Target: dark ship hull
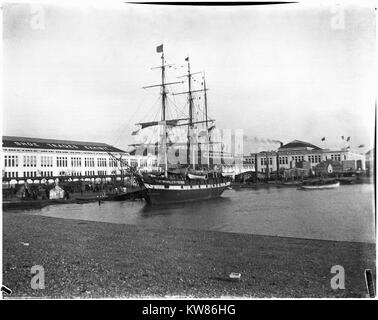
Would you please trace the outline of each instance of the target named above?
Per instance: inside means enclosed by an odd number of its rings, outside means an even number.
[[[164,204],[196,201],[220,197],[225,190],[230,188],[230,181],[224,181],[216,183],[203,183],[197,184],[193,183],[189,184],[175,184],[177,183],[168,184],[144,183],[145,191],[145,199],[148,204]]]

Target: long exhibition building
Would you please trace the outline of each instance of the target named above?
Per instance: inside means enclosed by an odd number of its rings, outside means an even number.
[[[337,150],[323,149],[310,143],[298,140],[294,140],[284,145],[283,144],[275,151],[264,151],[257,153],[253,153],[247,156],[244,156],[244,167],[248,167],[254,172],[257,165],[257,171],[264,173],[271,173],[275,172],[279,169],[289,169],[298,167],[304,162],[308,163],[310,168],[313,169],[322,162],[329,161],[334,161],[340,163],[344,168],[356,170],[365,170],[365,155],[354,152],[348,148],[341,148]]]
[[[83,177],[93,177],[119,175],[125,170],[122,166],[130,165],[136,167],[140,170],[150,170],[158,164],[154,155],[134,155],[112,146],[104,143],[48,139],[8,136],[3,136],[2,145],[3,181],[15,180],[20,182],[24,179],[43,178],[49,178],[62,176]],[[122,162],[117,160],[121,158]]]

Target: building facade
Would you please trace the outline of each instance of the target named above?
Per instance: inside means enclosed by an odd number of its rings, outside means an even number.
[[[2,161],[3,165],[2,172],[3,180],[13,180],[56,177],[62,176],[79,177],[77,176],[85,177],[115,175],[120,175],[126,165],[136,167],[140,170],[152,170],[157,164],[155,155],[133,155],[122,150],[104,143],[33,138],[19,137],[3,136],[2,147]],[[122,164],[118,159],[122,158]]]
[[[357,170],[365,170],[365,155],[354,152],[348,148],[336,150],[324,149],[303,141],[295,140],[287,144],[281,146],[277,151],[265,151],[244,156],[244,165],[250,167],[252,166],[252,171],[255,171],[256,167],[258,172],[269,173],[277,172],[281,168],[285,169],[302,168],[304,162],[308,164],[309,168],[313,169],[322,162],[328,160],[337,161],[346,168]]]

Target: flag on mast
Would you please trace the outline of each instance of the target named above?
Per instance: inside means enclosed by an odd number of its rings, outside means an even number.
[[[132,132],[131,135],[133,136],[138,134],[140,130],[140,129],[137,130]]]
[[[324,136],[321,140],[321,141],[325,141],[325,137]]]
[[[185,58],[185,61],[189,61],[189,56]]]
[[[350,138],[352,137],[349,136],[346,141],[350,141]]]
[[[163,52],[163,44],[160,45],[156,47],[156,52],[159,53]]]

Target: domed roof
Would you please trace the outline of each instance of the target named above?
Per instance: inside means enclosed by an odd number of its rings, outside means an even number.
[[[291,149],[295,148],[296,149],[300,149],[313,150],[313,149],[317,150],[321,150],[321,148],[307,142],[302,141],[298,140],[294,140],[284,145],[279,148],[280,150],[285,149]]]

